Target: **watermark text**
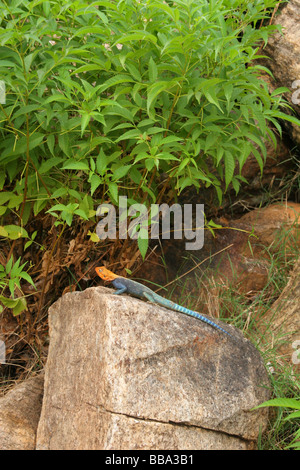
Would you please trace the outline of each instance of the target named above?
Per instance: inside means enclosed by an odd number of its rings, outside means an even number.
[[[157,239],[161,237],[163,239],[186,239],[185,246],[186,250],[198,250],[202,248],[204,243],[204,204],[196,204],[193,208],[193,204],[174,204],[170,206],[166,204],[152,204],[149,210],[146,205],[138,203],[128,205],[128,201],[126,196],[119,196],[118,213],[114,205],[107,203],[101,204],[97,209],[97,216],[102,217],[97,225],[96,232],[100,240],[111,239],[125,239],[128,237],[134,240],[139,239]]]
[[[5,104],[6,102],[5,92],[6,92],[5,86],[5,82],[2,80],[0,80],[0,104]]]
[[[299,340],[295,340],[292,344],[292,348],[295,350],[292,355],[292,363],[296,365],[299,365],[300,363],[300,338]]]
[[[6,364],[6,349],[4,341],[0,340],[0,364]]]

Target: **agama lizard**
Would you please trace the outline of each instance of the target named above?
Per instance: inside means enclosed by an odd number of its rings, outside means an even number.
[[[151,302],[162,306],[166,308],[186,314],[196,318],[206,323],[228,335],[232,337],[233,336],[224,329],[203,315],[179,305],[157,294],[149,288],[138,282],[116,275],[103,266],[101,267],[96,267],[95,270],[99,277],[105,281],[109,281],[117,290],[114,294],[120,294],[127,293],[141,299],[145,299]]]

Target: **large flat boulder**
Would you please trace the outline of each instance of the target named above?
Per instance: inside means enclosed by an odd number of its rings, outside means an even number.
[[[233,339],[198,320],[128,296],[114,296],[112,290],[99,287],[66,294],[51,307],[49,313],[50,335],[50,347],[45,373],[45,389],[41,417],[38,428],[37,445],[38,449],[210,449],[247,449],[255,447],[259,432],[265,429],[267,422],[267,409],[251,411],[253,407],[269,398],[267,375],[261,357],[253,345],[231,326],[226,325],[227,330],[234,335]]]

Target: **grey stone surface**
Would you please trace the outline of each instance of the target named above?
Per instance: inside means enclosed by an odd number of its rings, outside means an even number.
[[[50,308],[49,317],[50,329],[50,348],[45,374],[45,390],[41,418],[38,429],[37,449],[153,449],[252,448],[260,431],[266,427],[267,409],[249,410],[268,398],[268,379],[260,355],[250,342],[244,339],[240,333],[231,326],[226,327],[235,337],[235,341],[196,319],[126,296],[111,296],[112,290],[99,287],[65,295]]]

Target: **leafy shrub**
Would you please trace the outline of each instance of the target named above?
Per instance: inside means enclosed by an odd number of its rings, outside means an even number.
[[[262,171],[266,152],[263,139],[269,137],[275,142],[274,134],[267,125],[269,120],[280,130],[276,118],[286,116],[279,111],[280,94],[269,95],[267,87],[258,77],[261,67],[249,65],[257,55],[261,41],[266,41],[275,26],[257,26],[275,4],[276,0],[259,0],[253,3],[243,0],[181,0],[177,1],[129,0],[112,1],[64,0],[0,0],[0,78],[6,87],[6,101],[0,105],[0,190],[5,189],[0,196],[0,214],[2,221],[0,236],[14,239],[17,229],[12,229],[11,214],[18,217],[17,225],[24,228],[31,215],[35,216],[43,210],[48,210],[64,224],[71,225],[74,215],[87,220],[95,215],[95,204],[108,199],[117,204],[119,193],[129,195],[129,202],[160,202],[166,189],[171,187],[174,195],[189,186],[214,186],[221,202],[223,180],[226,190],[231,183],[237,192],[242,178],[233,172],[237,164],[241,170],[250,152],[254,153]]]
[[[237,162],[241,168],[252,150],[263,169],[263,160],[253,144],[258,145],[265,157],[263,138],[268,135],[274,140],[274,135],[267,126],[267,121],[279,116],[278,108],[279,98],[268,94],[266,86],[258,78],[259,68],[248,64],[256,56],[260,39],[266,41],[274,26],[254,27],[266,15],[265,11],[277,2],[260,0],[253,4],[243,1],[181,1],[175,2],[123,0],[118,2],[96,1],[1,1],[0,58],[0,76],[6,86],[6,104],[1,106],[0,116],[1,122],[1,188],[8,179],[12,191],[2,194],[2,211],[25,204],[23,215],[25,223],[32,207],[35,215],[53,201],[68,200],[88,218],[93,207],[91,196],[108,196],[114,203],[122,186],[139,202],[145,193],[156,202],[158,190],[154,173],[166,173],[174,190],[179,192],[188,186],[214,185],[221,200],[220,180],[224,178],[227,188],[230,183],[238,190],[240,177],[233,174]],[[209,160],[216,172],[211,172],[208,165]]]

